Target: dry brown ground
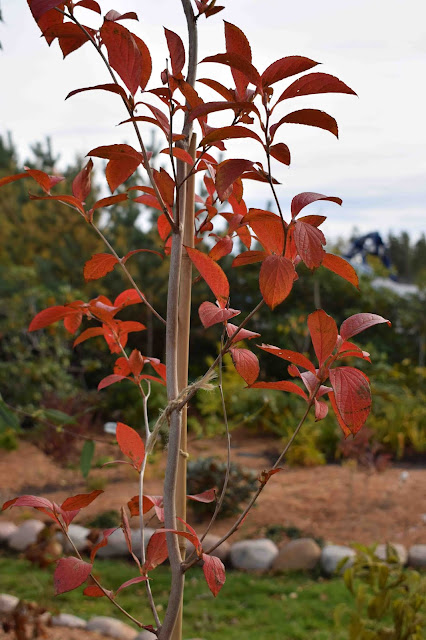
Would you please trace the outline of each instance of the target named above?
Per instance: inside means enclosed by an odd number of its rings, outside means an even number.
[[[314,468],[286,469],[272,478],[242,528],[235,534],[235,538],[262,536],[270,525],[294,526],[306,534],[339,544],[354,542],[369,544],[387,540],[407,545],[426,542],[426,468],[405,468],[409,475],[405,482],[401,480],[402,467],[390,467],[385,472],[369,474],[349,466],[328,465]],[[60,503],[65,497],[88,490],[78,470],[63,469],[33,445],[24,441],[16,452],[0,452],[0,502],[24,493],[41,495]],[[118,509],[137,493],[133,469],[124,465],[92,470],[90,478],[107,478],[105,491],[84,513],[84,517],[92,518],[96,514],[106,510]],[[236,462],[259,471],[271,467],[270,452],[280,447],[279,440],[248,437],[236,434],[233,438],[232,456]],[[189,446],[190,456],[224,455],[224,442],[219,438],[210,441],[193,439]],[[160,460],[157,466],[149,467],[146,483],[146,493],[160,495],[165,461]],[[44,517],[33,509],[26,513],[22,508],[9,510],[3,517],[19,522],[25,517]],[[96,456],[111,454],[117,457],[117,448],[101,444],[97,448]],[[220,534],[225,533],[233,520],[219,520],[212,532]],[[83,517],[75,522],[85,521]]]

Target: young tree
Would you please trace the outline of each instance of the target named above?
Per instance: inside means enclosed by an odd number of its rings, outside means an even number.
[[[140,392],[144,418],[143,437],[124,423],[117,423],[117,444],[139,476],[139,494],[129,501],[130,514],[139,515],[141,536],[140,555],[132,551],[127,512],[122,508],[122,527],[137,568],[137,576],[112,593],[91,575],[97,550],[106,544],[113,530],[105,531],[87,563],[77,554],[59,561],[54,575],[57,594],[79,587],[91,576],[93,582],[83,590],[88,597],[106,596],[123,612],[116,597],[120,590],[144,581],[153,616],[153,624],[131,619],[163,640],[181,637],[182,597],[186,572],[201,559],[208,586],[216,596],[225,582],[224,567],[211,548],[203,548],[203,539],[217,517],[229,481],[226,473],[208,529],[200,536],[186,521],[186,409],[197,391],[217,386],[222,395],[222,357],[229,352],[235,367],[249,388],[268,388],[297,394],[305,403],[304,413],[295,423],[294,433],[271,469],[260,472],[258,489],[238,519],[220,541],[226,540],[240,525],[272,476],[277,472],[312,407],[318,421],[327,415],[327,395],[345,436],[356,433],[366,421],[371,405],[369,382],[364,372],[339,362],[348,356],[369,360],[369,355],[351,342],[351,338],[370,326],[389,321],[370,313],[357,314],[344,321],[339,331],[334,320],[319,308],[307,320],[317,361],[313,363],[304,354],[264,343],[260,349],[289,363],[288,373],[297,380],[259,381],[259,360],[253,351],[240,343],[260,336],[249,329],[251,319],[266,305],[272,310],[285,301],[297,280],[297,267],[301,261],[311,270],[323,267],[358,286],[356,272],[345,260],[324,250],[326,241],[320,227],[325,217],[303,212],[306,206],[324,199],[342,205],[338,197],[309,192],[294,196],[289,213],[284,211],[278,196],[278,181],[273,174],[281,164],[290,165],[290,151],[279,135],[286,122],[318,127],[338,136],[336,119],[315,108],[281,111],[294,98],[322,93],[355,94],[344,82],[327,73],[311,71],[318,63],[300,55],[279,58],[260,73],[253,64],[250,43],[238,26],[225,22],[225,50],[201,61],[230,68],[234,85],[228,89],[214,77],[200,78],[196,87],[198,24],[223,10],[214,0],[181,0],[188,27],[187,46],[176,32],[164,29],[169,61],[161,76],[161,86],[147,89],[153,65],[147,44],[121,23],[138,18],[133,11],[122,15],[112,9],[105,16],[96,0],[28,0],[29,7],[48,44],[57,39],[65,57],[87,43],[102,59],[111,80],[70,92],[68,99],[84,91],[98,90],[120,97],[127,115],[123,121],[132,125],[138,148],[125,144],[104,145],[88,151],[89,161],[73,180],[72,194],[51,193],[60,178],[32,168],[0,180],[1,186],[30,176],[44,192],[29,197],[34,200],[52,200],[72,208],[105,244],[107,252],[94,254],[85,264],[84,276],[87,281],[104,277],[117,266],[129,280],[129,287],[113,301],[102,295],[87,302],[80,300],[39,311],[28,329],[33,332],[62,320],[69,333],[76,334],[84,319],[97,323],[78,334],[75,345],[95,336],[103,336],[116,359],[113,372],[99,383],[99,389],[122,382],[135,384]],[[129,201],[158,210],[159,251],[141,247],[120,257],[96,221],[100,210],[116,203]],[[219,325],[220,348],[215,360],[200,379],[188,383],[191,288],[201,278],[207,283],[213,297],[201,303],[198,312],[204,328]],[[228,278],[218,262],[242,243],[244,250],[233,258],[233,268],[259,262],[259,300],[238,325],[229,322],[243,312],[233,308]],[[146,329],[140,322],[121,321],[117,316],[126,306],[143,303],[164,330],[166,365],[135,350],[125,351],[129,333]],[[143,259],[147,250],[168,264],[167,315],[162,317],[128,271],[127,260]],[[71,520],[97,497],[99,491],[67,498],[61,505],[30,495],[9,500],[3,507],[32,506],[54,519],[66,534]],[[168,425],[167,466],[162,499],[144,495],[144,474],[148,456],[155,450],[160,428]],[[171,580],[168,608],[160,621],[147,577],[166,557],[170,560]],[[90,209],[84,204],[91,191],[92,158],[107,159],[106,179],[112,195],[95,202]],[[158,127],[164,139],[163,155],[169,159],[169,170],[153,168],[144,142],[146,126]],[[275,211],[247,207],[243,190],[247,180],[265,183],[270,187]],[[255,158],[219,158],[218,152],[226,151],[224,140],[245,139],[256,142],[259,153]],[[149,418],[150,384],[166,384],[168,403],[152,427]],[[143,514],[154,507],[165,525],[152,536],[145,552]],[[113,194],[141,166],[149,182]],[[81,23],[82,8],[100,17],[98,29]],[[219,112],[228,117],[226,126],[212,127],[208,122],[210,115]],[[195,176],[202,175],[206,196],[195,195]],[[207,487],[205,493],[190,498],[203,501],[215,500],[215,492]],[[198,92],[207,87],[219,97],[206,103]],[[193,543],[195,552],[185,559],[186,539]],[[277,84],[284,80],[288,85],[277,93]],[[193,283],[193,267],[200,274]],[[194,124],[201,138],[197,145]]]

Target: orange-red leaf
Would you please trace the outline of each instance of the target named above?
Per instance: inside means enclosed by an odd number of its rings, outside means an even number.
[[[141,57],[141,64],[142,68],[141,75],[139,82],[139,85],[143,91],[144,90],[150,78],[152,71],[152,61],[149,49],[143,40],[134,34],[132,36],[140,53]]]
[[[170,55],[171,64],[172,68],[172,74],[177,77],[181,72],[184,66],[185,62],[185,52],[183,43],[181,39],[177,34],[170,30],[165,28],[164,30]]]
[[[339,256],[327,253],[323,258],[322,266],[328,269],[334,273],[338,275],[352,284],[359,289],[359,280],[356,272],[352,265],[343,258]]]
[[[338,367],[330,370],[329,375],[330,381],[334,391],[336,404],[339,412],[344,422],[353,434],[356,434],[361,428],[367,419],[371,408],[371,394],[368,379],[361,371],[352,367]]]
[[[261,344],[263,345],[258,345],[261,349],[276,356],[288,361],[294,364],[302,367],[308,370],[315,375],[316,371],[314,366],[307,357],[298,352],[290,350],[281,349],[277,346]]]
[[[208,503],[214,502],[216,499],[216,491],[213,487],[212,489],[207,490],[199,494],[197,494],[187,495],[187,498],[197,502]]]
[[[203,565],[203,571],[208,586],[213,595],[216,597],[224,584],[226,579],[224,566],[221,560],[218,557],[209,555],[202,553]]]
[[[86,281],[95,280],[100,278],[111,272],[119,261],[114,255],[107,253],[94,254],[85,264],[84,269],[84,277]]]
[[[379,315],[370,313],[359,313],[347,318],[342,324],[340,328],[340,334],[344,341],[377,324],[386,323],[391,327],[391,322]]]
[[[192,262],[195,266],[216,297],[221,307],[224,307],[229,297],[229,283],[225,274],[219,265],[207,255],[196,249],[185,247],[188,254]]]
[[[109,159],[106,170],[106,176],[111,192],[112,192],[132,175],[143,160],[142,155],[132,147],[126,144],[116,144],[112,145],[99,147],[90,151],[87,155],[102,158]],[[111,22],[107,24],[116,24]]]
[[[97,552],[100,548],[105,547],[108,543],[108,537],[118,529],[118,527],[114,527],[103,531],[101,539],[97,544],[92,547],[90,557],[91,562],[93,563],[95,557]]]
[[[248,250],[250,251],[245,251],[234,258],[232,265],[234,267],[242,266],[244,265],[251,264],[263,261],[267,255],[265,251],[256,251]]]
[[[228,236],[219,239],[215,246],[211,249],[208,255],[215,261],[217,261],[221,258],[231,253],[233,248],[233,240]]]
[[[262,264],[259,278],[260,290],[265,301],[272,310],[285,299],[291,292],[296,275],[294,267],[291,261],[280,255],[271,255],[266,258]]]
[[[260,370],[258,358],[250,351],[246,349],[235,348],[231,348],[230,351],[233,362],[236,369],[239,374],[245,381],[248,385],[252,385],[258,377]]]
[[[147,546],[145,563],[143,567],[144,572],[148,573],[164,562],[168,558],[168,553],[166,536],[156,532],[151,537]]]
[[[236,54],[249,63],[252,61],[252,57],[250,45],[245,35],[237,26],[225,21],[225,32],[226,50],[228,54]],[[244,73],[235,69],[231,68],[232,75],[234,79],[238,96],[241,100],[245,98],[248,81]]]
[[[242,222],[247,223],[256,235],[259,241],[266,250],[273,253],[282,254],[284,246],[284,229],[282,221],[280,217],[272,212],[259,209],[251,209],[244,217]],[[245,252],[241,255],[245,256],[249,252]],[[260,252],[250,252],[252,255]]]
[[[178,147],[172,147],[172,156],[180,160],[192,167],[194,165],[194,161],[190,154],[182,148]],[[161,153],[169,155],[170,151],[169,147],[164,149],[159,152]]]
[[[113,597],[113,592],[108,590],[104,590],[100,587],[96,585],[90,585],[84,589],[83,594],[88,597],[95,597],[93,598],[105,597],[107,594],[111,597]]]
[[[104,335],[104,331],[103,327],[91,327],[82,332],[76,339],[73,344],[73,348],[74,347],[88,339],[102,335]]]
[[[115,93],[121,96],[125,100],[127,100],[127,95],[125,91],[121,86],[114,84],[105,84],[88,87],[82,88],[77,89],[72,91],[66,96],[66,100],[71,97],[79,93],[92,90],[104,90],[110,92]]]
[[[341,428],[344,434],[345,438],[347,438],[350,434],[351,436],[351,431],[344,421],[341,415],[337,406],[335,395],[333,391],[332,391],[328,394],[330,401],[331,405],[338,421],[339,425]]]
[[[118,594],[121,590],[130,586],[147,580],[147,576],[138,576],[136,577],[131,579],[125,582],[117,589],[116,593]]]
[[[320,309],[314,312],[308,316],[308,326],[314,348],[320,367],[332,353],[336,345],[338,334],[337,326],[333,318]]]
[[[340,93],[356,95],[356,93],[344,83],[337,78],[331,75],[323,73],[311,73],[300,78],[287,87],[278,99],[277,104],[283,100],[300,96],[323,93]]]
[[[133,465],[137,471],[140,471],[145,455],[145,449],[144,444],[140,436],[135,430],[121,422],[117,422],[116,437],[119,446],[123,454],[127,456],[131,460]]]
[[[107,49],[109,62],[111,66],[118,74],[133,96],[134,95],[140,83],[142,71],[142,57],[138,47],[132,34],[123,26],[114,22],[106,20],[101,28],[100,33],[103,42]]]
[[[44,328],[58,321],[63,319],[67,316],[75,313],[75,311],[69,307],[65,306],[54,306],[46,309],[40,312],[34,317],[29,326],[28,331],[34,331],[39,329]]]
[[[303,208],[312,203],[319,200],[330,201],[340,205],[342,204],[342,200],[337,197],[326,196],[318,193],[312,192],[306,192],[299,194],[292,199],[291,206],[291,212],[293,219],[297,216]]]
[[[36,22],[38,22],[41,17],[51,9],[58,6],[62,4],[64,0],[32,0],[27,4],[29,4],[31,12]]]
[[[199,316],[202,323],[205,328],[209,328],[215,324],[224,322],[235,316],[239,315],[241,311],[233,309],[225,308],[219,308],[214,304],[210,302],[206,301],[201,304],[199,308]]]
[[[263,87],[267,87],[285,78],[301,73],[310,69],[317,65],[318,63],[308,58],[301,56],[289,56],[280,59],[271,64],[263,73],[261,78]]]
[[[91,172],[93,168],[93,161],[90,159],[86,165],[77,175],[74,179],[72,184],[72,188],[73,194],[76,198],[82,202],[84,202],[90,193],[91,189]]]
[[[319,421],[323,419],[327,416],[328,412],[328,408],[327,404],[323,401],[316,398],[315,399],[314,401],[315,405],[315,421]]]
[[[232,338],[232,344],[235,344],[240,341],[248,339],[248,340],[252,339],[256,337],[260,337],[259,333],[248,330],[244,328],[240,329],[237,334],[238,327],[233,324],[228,322],[226,326],[226,330],[228,335],[228,337]]]
[[[91,28],[84,26],[85,32],[78,25],[71,22],[67,22],[49,26],[43,33],[44,36],[52,40],[58,38],[60,48],[61,48],[64,58],[71,53],[79,48],[89,40],[89,34],[93,36],[95,32]]]
[[[308,401],[306,394],[299,386],[294,383],[290,381],[280,380],[282,381],[266,382],[257,382],[251,385],[251,388],[259,388],[285,391],[296,394],[303,398],[306,401]]]
[[[212,129],[200,142],[199,146],[207,146],[219,141],[238,138],[252,138],[263,144],[259,136],[253,131],[245,127],[235,125]]]
[[[68,498],[62,503],[61,508],[65,511],[70,511],[79,509],[87,507],[92,502],[104,491],[102,490],[95,490],[88,494],[78,494],[72,497]]]
[[[260,86],[260,75],[254,66],[244,57],[235,53],[226,53],[224,54],[218,54],[204,58],[201,62],[203,63],[208,62],[223,64],[228,66],[231,68],[231,72],[234,71],[241,72],[245,79],[244,84],[248,81],[256,86]],[[243,88],[243,84],[241,84],[241,89]],[[239,96],[243,99],[244,96]]]
[[[301,221],[297,221],[294,230],[294,240],[299,255],[309,269],[313,269],[320,266],[325,254],[323,247],[326,243],[326,240],[321,230],[314,226]]]
[[[92,570],[92,565],[74,557],[69,557],[67,558],[63,558],[58,561],[54,574],[54,582],[55,594],[58,595],[72,590],[78,587],[86,581]]]

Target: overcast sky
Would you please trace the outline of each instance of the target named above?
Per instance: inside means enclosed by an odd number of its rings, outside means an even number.
[[[222,0],[227,9],[208,20],[199,20],[201,45],[200,58],[224,51],[223,19],[238,25],[245,33],[252,46],[253,62],[260,72],[276,59],[288,55],[303,55],[323,63],[316,70],[336,75],[356,91],[359,97],[332,94],[293,99],[288,111],[307,107],[323,109],[335,117],[339,123],[340,140],[322,130],[294,125],[282,127],[276,140],[288,143],[292,154],[291,168],[275,164],[275,173],[282,183],[279,193],[285,209],[294,195],[302,191],[313,191],[343,197],[343,208],[327,203],[311,206],[329,216],[324,231],[329,236],[348,235],[355,226],[362,232],[407,230],[415,237],[426,230],[426,6],[423,0],[359,0],[352,2],[337,0],[308,0],[290,3],[283,0]],[[64,103],[65,96],[71,89],[109,82],[107,73],[88,43],[64,60],[56,42],[50,49],[42,39],[24,0],[0,0],[5,22],[0,27],[3,50],[0,54],[1,99],[0,104],[0,135],[10,130],[23,160],[30,144],[51,135],[54,150],[61,153],[63,164],[99,145],[126,142],[136,146],[130,129],[114,126],[125,117],[119,98],[100,92],[81,94]],[[123,22],[146,42],[156,63],[149,87],[160,86],[159,73],[165,66],[167,52],[162,27],[167,26],[185,38],[186,28],[178,0],[160,0],[140,2],[133,0],[100,0],[101,9],[137,10],[140,22]],[[264,206],[269,194],[265,186],[246,182],[248,206]],[[225,67],[200,64],[199,77],[212,73],[227,86],[231,86],[231,77]],[[232,157],[249,157],[246,142],[242,147],[231,141],[227,146]],[[80,10],[80,17],[89,25],[94,24],[91,12]],[[279,112],[279,117],[285,114],[286,104]],[[211,125],[220,124],[212,118]]]

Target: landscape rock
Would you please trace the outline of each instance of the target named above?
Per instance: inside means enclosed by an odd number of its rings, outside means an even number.
[[[12,612],[15,608],[19,602],[19,598],[12,595],[6,594],[0,594],[0,614],[8,614]]]
[[[40,520],[31,519],[26,521],[9,537],[8,542],[9,547],[17,551],[23,551],[28,548],[31,544],[35,543],[40,532],[46,525]]]
[[[322,550],[320,560],[321,566],[324,572],[329,575],[334,574],[339,563],[343,558],[348,557],[348,560],[342,568],[342,572],[353,564],[353,558],[356,554],[354,550],[346,546],[334,545],[326,545]]]
[[[236,542],[231,546],[230,557],[231,562],[234,568],[248,570],[269,570],[278,554],[278,548],[270,539],[258,539],[256,540],[247,540]]]
[[[408,554],[408,564],[412,567],[418,569],[426,569],[426,544],[417,544],[410,547]]]
[[[390,543],[395,550],[400,564],[403,565],[407,564],[408,554],[407,550],[404,545],[397,543]],[[386,550],[387,544],[380,544],[376,546],[375,555],[380,560],[386,561]]]
[[[158,637],[156,635],[146,630],[142,630],[135,638],[135,640],[154,640]]]
[[[280,549],[278,555],[275,559],[271,569],[277,571],[302,570],[312,570],[317,564],[321,555],[321,549],[317,543],[311,538],[300,538],[291,541]]]
[[[53,626],[57,626],[73,628],[86,628],[87,624],[86,620],[74,615],[65,613],[59,613],[61,614],[52,617],[51,622]]]
[[[89,620],[86,626],[86,630],[91,631],[95,631],[118,640],[135,640],[138,634],[137,631],[128,625],[114,618],[103,616],[96,616]]]
[[[88,545],[87,537],[90,533],[90,529],[76,524],[70,524],[68,531],[69,535],[78,551],[82,551],[86,549]],[[57,536],[64,548],[65,552],[71,552],[73,548],[61,531]]]
[[[10,538],[12,534],[16,532],[18,528],[16,524],[12,522],[4,520],[0,520],[0,544],[7,543],[8,539]]]
[[[107,546],[100,548],[97,553],[97,557],[127,557],[129,554],[124,534],[121,528],[119,528],[108,537],[108,542]],[[133,550],[136,555],[139,555],[140,541],[140,533],[139,529],[131,529],[131,537]],[[145,528],[145,534],[144,538],[145,542],[145,550],[148,543],[155,530],[151,528]]]

